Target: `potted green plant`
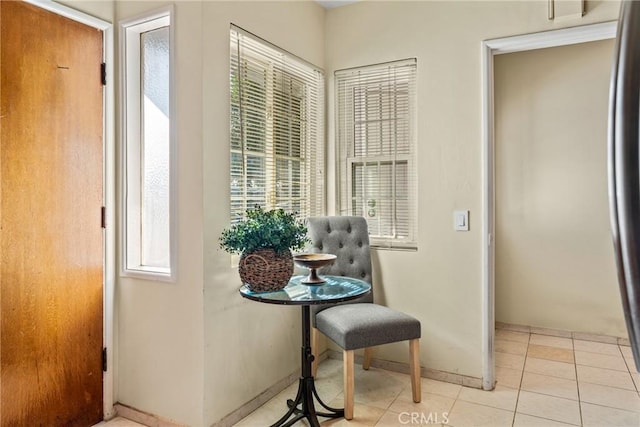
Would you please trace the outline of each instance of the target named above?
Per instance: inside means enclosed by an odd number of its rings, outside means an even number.
[[[266,211],[257,205],[254,209],[247,209],[246,214],[246,219],[223,231],[220,238],[220,247],[228,252],[241,254],[239,265],[240,278],[251,290],[259,292],[280,290],[285,287],[293,273],[293,261],[291,251],[303,248],[308,241],[307,234],[307,228],[303,221],[297,220],[295,214],[286,212],[282,209]]]

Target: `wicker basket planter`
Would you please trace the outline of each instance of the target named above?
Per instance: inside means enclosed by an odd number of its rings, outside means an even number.
[[[253,291],[258,292],[276,291],[284,288],[288,283],[293,273],[293,260],[290,250],[284,251],[279,253],[271,249],[260,249],[249,253],[243,253],[240,259],[239,266],[239,272],[241,280]]]

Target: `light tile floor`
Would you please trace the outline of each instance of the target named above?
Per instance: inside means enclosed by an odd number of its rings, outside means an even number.
[[[100,423],[94,425],[93,427],[144,427],[144,425],[121,417],[117,417],[108,421],[104,421]]]
[[[495,390],[490,392],[422,378],[422,402],[418,404],[412,402],[409,376],[373,368],[368,371],[356,368],[355,395],[355,415],[352,421],[323,419],[322,426],[373,426],[382,427],[415,425],[482,426],[546,427],[575,425],[589,427],[619,426],[640,427],[640,374],[636,373],[630,347],[502,329],[497,329],[495,342],[497,383]],[[320,396],[334,406],[342,406],[342,363],[336,360],[325,360],[320,366],[316,381]],[[278,419],[286,409],[286,399],[294,397],[297,387],[295,383],[238,423],[235,427],[257,427],[269,425]],[[309,424],[300,421],[300,426]]]
[[[372,367],[368,372],[356,367],[355,414],[353,421],[324,419],[321,424],[325,426],[363,426],[394,427],[412,425],[482,426],[547,427],[576,425],[588,427],[625,426],[640,427],[640,376],[635,369],[630,347],[530,333],[497,329],[495,342],[497,386],[490,392],[422,378],[422,402],[418,404],[412,402],[409,376]],[[319,395],[332,406],[342,406],[342,362],[329,359],[320,364],[316,381]],[[295,397],[297,383],[286,389],[238,423],[235,427],[265,427],[276,421],[285,412],[287,399]],[[138,424],[119,418],[99,426],[110,427],[138,427]],[[307,422],[298,422],[298,426],[306,426]]]

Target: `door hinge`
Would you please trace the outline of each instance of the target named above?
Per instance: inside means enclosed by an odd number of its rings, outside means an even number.
[[[101,63],[100,70],[101,75],[101,79],[102,85],[106,85],[107,81],[106,79],[107,77],[106,67],[106,63]]]
[[[106,347],[102,349],[102,368],[103,372],[106,372],[107,370],[107,349]]]
[[[106,209],[103,205],[101,208],[101,227],[106,229]]]

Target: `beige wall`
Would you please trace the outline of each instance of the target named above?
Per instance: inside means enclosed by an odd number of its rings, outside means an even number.
[[[366,1],[328,11],[326,22],[326,70],[329,77],[338,69],[410,57],[418,58],[418,111],[419,247],[417,252],[378,251],[376,273],[377,296],[390,306],[418,316],[422,323],[421,364],[430,368],[481,378],[482,266],[481,208],[482,204],[481,41],[490,39],[616,19],[619,5],[613,2],[587,2],[587,14],[582,18],[568,18],[556,23],[547,20],[547,2],[538,1],[522,2],[430,2],[370,2]],[[374,357],[407,362],[406,345],[394,345],[376,349]],[[452,212],[456,209],[470,209],[470,232],[453,232]],[[333,84],[328,85],[328,117],[333,117]],[[334,145],[334,126],[330,120],[328,133],[330,148]]]
[[[263,1],[177,1],[176,16],[179,172],[179,276],[175,285],[123,278],[117,285],[119,402],[194,426],[209,426],[299,367],[299,309],[259,304],[239,298],[237,271],[230,267],[230,256],[218,249],[218,233],[228,225],[228,143],[229,139],[228,76],[229,59],[228,30],[231,21],[324,68],[328,79],[327,95],[328,151],[333,154],[333,72],[337,69],[409,57],[418,57],[419,250],[415,252],[374,252],[377,300],[417,316],[423,322],[422,366],[477,377],[481,377],[481,256],[480,213],[482,196],[481,177],[481,127],[480,46],[481,40],[616,19],[619,8],[617,2],[587,2],[587,16],[554,23],[547,20],[546,2],[367,1],[327,11],[310,1],[279,2]],[[164,3],[152,1],[117,1],[114,16],[119,21]],[[463,233],[452,231],[452,210],[471,209],[471,232]],[[406,362],[406,346],[394,345],[376,350],[375,357]],[[329,179],[329,213],[334,210],[335,183]],[[104,5],[86,6],[101,15]]]
[[[627,337],[618,289],[608,215],[606,152],[608,92],[614,40],[502,55],[495,57],[496,147],[496,320],[510,323]]]
[[[202,6],[200,2],[175,2],[175,53],[176,117],[178,156],[178,179],[177,198],[178,244],[177,281],[173,283],[121,278],[117,288],[117,316],[119,321],[118,400],[123,404],[192,426],[203,426],[204,319],[203,314],[203,236],[202,123],[203,119],[202,72],[203,43],[202,36]],[[142,2],[118,1],[115,8],[118,22],[171,3],[147,1]]]
[[[116,291],[116,307],[118,358],[115,400],[140,410],[192,426],[209,426],[299,368],[300,309],[259,304],[243,300],[237,292],[240,282],[236,269],[231,268],[231,257],[218,248],[218,235],[229,223],[228,189],[229,96],[229,24],[234,23],[321,67],[324,63],[324,9],[312,1],[281,2],[263,1],[176,1],[175,6],[175,21],[178,169],[178,276],[176,284],[125,278],[119,278]],[[174,2],[150,1],[97,2],[66,0],[67,5],[115,23]]]
[[[110,23],[113,22],[114,16],[114,2],[111,0],[55,0],[56,3],[59,3],[100,19]]]
[[[204,169],[205,259],[204,294],[205,350],[204,393],[205,425],[209,425],[253,398],[286,376],[299,370],[300,360],[300,308],[264,304],[242,299],[238,293],[240,282],[236,269],[231,268],[231,256],[219,249],[218,240],[220,233],[229,223],[229,24],[233,23],[320,67],[324,67],[324,10],[313,1],[292,2],[208,2],[203,5],[202,15],[205,23],[203,33],[204,104],[203,141]]]
[[[180,1],[175,3],[177,124],[178,132],[178,220],[179,224],[178,281],[172,284],[124,278],[118,283],[117,302],[119,358],[118,399],[123,404],[192,426],[211,425],[296,370],[299,365],[299,311],[293,308],[263,305],[243,300],[237,293],[240,282],[236,269],[231,268],[230,256],[218,249],[218,235],[229,223],[228,191],[229,91],[229,24],[234,23],[319,66],[324,66],[324,10],[314,2],[220,2]],[[142,1],[118,1],[115,8],[117,20],[126,19],[169,3]]]

